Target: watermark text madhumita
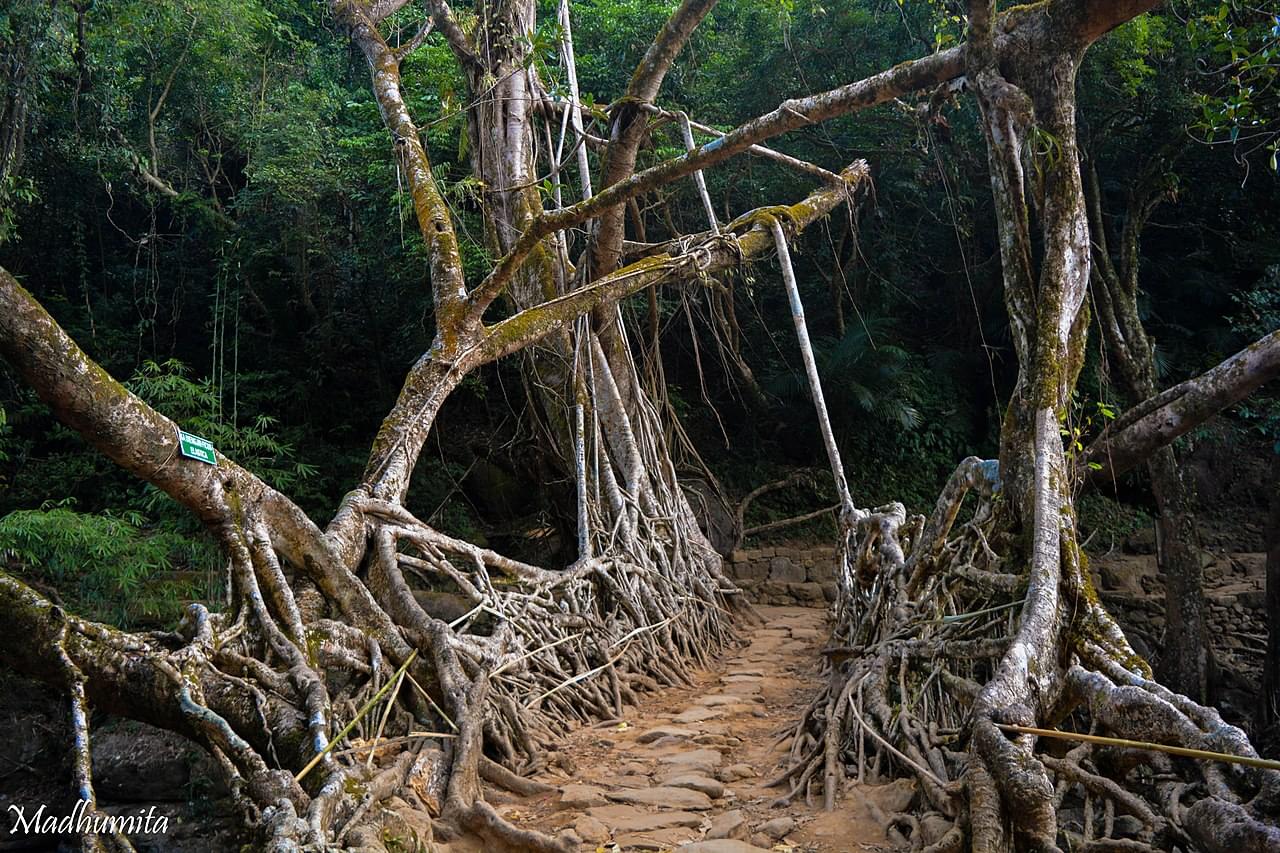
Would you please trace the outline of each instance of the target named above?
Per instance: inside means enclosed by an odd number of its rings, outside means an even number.
[[[10,830],[11,835],[21,833],[25,835],[105,834],[121,833],[128,835],[139,833],[146,835],[167,833],[169,817],[163,814],[157,815],[154,805],[144,812],[140,810],[136,815],[110,815],[89,811],[85,800],[77,800],[70,814],[59,815],[49,814],[47,804],[41,804],[33,813],[27,814],[27,807],[12,804],[7,807],[14,816],[14,825]]]

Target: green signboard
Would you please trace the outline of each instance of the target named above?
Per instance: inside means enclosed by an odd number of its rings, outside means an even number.
[[[179,442],[179,449],[182,456],[209,464],[216,464],[216,457],[213,444],[205,438],[179,430],[178,434]]]

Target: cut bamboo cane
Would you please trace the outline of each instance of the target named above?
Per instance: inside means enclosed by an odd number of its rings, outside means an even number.
[[[1054,730],[1006,724],[997,724],[998,728],[1007,731],[1044,737],[1161,752],[1194,759],[1238,764],[1273,770],[1280,770],[1280,761],[1264,759],[1256,756],[1241,756],[1163,744]]]

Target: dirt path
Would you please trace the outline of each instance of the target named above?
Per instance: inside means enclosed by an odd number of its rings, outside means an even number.
[[[789,746],[777,743],[779,733],[798,717],[819,685],[819,651],[826,637],[823,610],[789,607],[764,607],[759,609],[767,624],[745,632],[748,644],[724,654],[713,669],[700,672],[695,687],[658,693],[620,723],[581,729],[568,736],[560,752],[561,764],[538,778],[557,787],[559,793],[505,801],[496,807],[517,825],[576,836],[583,851],[677,850],[686,853],[749,853],[756,850],[851,851],[890,850],[882,830],[864,809],[861,796],[845,796],[834,814],[822,813],[820,801],[809,808],[801,795],[791,806],[772,806],[784,789],[764,787],[780,768]]]

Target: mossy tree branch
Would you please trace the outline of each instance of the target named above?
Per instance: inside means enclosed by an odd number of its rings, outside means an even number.
[[[1213,415],[1244,399],[1263,385],[1280,377],[1280,329],[1255,342],[1199,376],[1174,386],[1125,412],[1086,449],[1083,461],[1088,464],[1101,466],[1090,471],[1090,481],[1096,484],[1113,484],[1116,478],[1142,463],[1150,454],[1180,437]]]

